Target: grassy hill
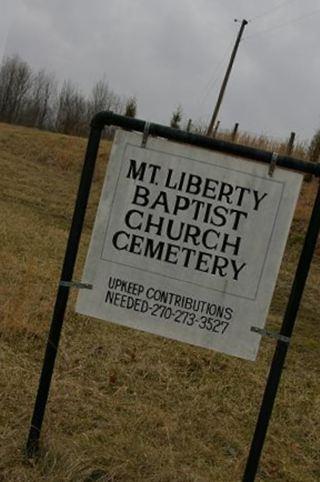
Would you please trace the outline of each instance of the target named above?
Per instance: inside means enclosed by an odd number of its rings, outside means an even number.
[[[241,479],[274,347],[274,341],[263,339],[257,363],[249,362],[74,314],[75,292],[71,297],[66,318],[42,434],[43,450],[37,461],[26,459],[23,452],[29,426],[58,281],[86,143],[83,139],[0,124],[0,224],[1,228],[0,301],[0,481],[152,481],[156,482],[191,481],[233,482]],[[257,481],[320,481],[319,319],[318,315],[320,254],[317,250],[279,392]],[[315,182],[304,184],[268,321],[270,329],[278,330],[285,307],[294,270],[316,187]],[[80,278],[110,146],[105,140],[100,152],[75,278]]]

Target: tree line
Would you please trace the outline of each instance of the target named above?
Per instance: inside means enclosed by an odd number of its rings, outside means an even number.
[[[76,84],[69,80],[64,81],[60,87],[54,74],[42,69],[38,71],[34,71],[31,66],[17,55],[4,57],[0,69],[0,121],[64,133],[71,135],[87,135],[90,121],[95,113],[104,110],[109,110],[135,118],[137,111],[137,100],[133,96],[126,98],[115,93],[104,78],[97,81],[94,85],[89,95],[85,96]]]
[[[90,93],[86,96],[73,81],[65,80],[60,86],[54,74],[42,69],[35,72],[28,63],[17,55],[5,57],[0,66],[0,122],[12,123],[41,129],[54,131],[70,135],[87,136],[90,122],[94,114],[103,110],[108,110],[131,117],[135,117],[137,113],[137,101],[134,95],[126,98],[114,92],[105,78],[99,80],[94,84]],[[169,123],[171,127],[178,129],[182,128],[206,136],[207,128],[206,122],[202,121],[183,123],[183,108],[179,104],[172,113]],[[306,157],[313,162],[319,162],[320,154],[320,130],[316,130],[307,150]],[[252,141],[248,140],[244,143],[251,145]],[[109,128],[108,134],[112,134],[113,129]]]

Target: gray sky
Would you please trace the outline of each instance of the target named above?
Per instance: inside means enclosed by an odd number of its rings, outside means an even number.
[[[179,103],[183,106],[184,118],[209,120],[240,24],[233,22],[235,18],[252,20],[246,27],[219,116],[222,128],[230,128],[238,121],[242,130],[279,137],[287,137],[293,129],[301,139],[309,138],[320,125],[319,77],[320,73],[320,0],[95,0],[0,0],[1,13],[0,28],[0,55],[17,53],[35,68],[44,68],[55,73],[59,80],[70,78],[87,94],[96,80],[105,76],[113,90],[119,94],[136,96],[138,101],[138,117],[157,122],[168,124],[172,112]]]

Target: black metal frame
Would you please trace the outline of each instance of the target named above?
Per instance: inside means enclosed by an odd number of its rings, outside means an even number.
[[[39,440],[57,352],[70,288],[76,259],[98,151],[103,128],[107,126],[116,126],[128,130],[144,132],[146,121],[125,117],[109,112],[100,112],[93,117],[77,196],[68,240],[47,343],[27,444],[27,452],[29,456],[35,455],[39,449]],[[255,479],[263,446],[289,344],[280,337],[277,343],[270,370],[243,478],[243,482],[251,482]],[[292,334],[320,229],[320,186],[319,186],[293,283],[282,325],[280,335],[290,338]],[[151,123],[148,126],[149,135],[162,137],[171,140],[243,157],[268,164],[274,163],[274,154],[270,152],[203,136],[157,124]],[[288,156],[277,156],[277,165],[307,174],[312,174],[320,178],[320,165],[302,161]]]

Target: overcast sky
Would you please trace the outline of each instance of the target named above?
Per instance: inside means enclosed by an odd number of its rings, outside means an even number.
[[[230,128],[238,121],[242,130],[279,137],[286,137],[295,130],[300,139],[310,138],[320,125],[320,28],[320,0],[89,0],[0,0],[1,13],[0,28],[0,56],[17,53],[35,68],[44,68],[55,73],[58,80],[71,79],[87,94],[95,81],[104,76],[117,94],[136,95],[138,103],[138,117],[167,124],[175,107],[181,103],[185,118],[209,120],[240,24],[233,21],[245,18],[252,21],[246,27],[226,92],[219,116],[222,128]]]

